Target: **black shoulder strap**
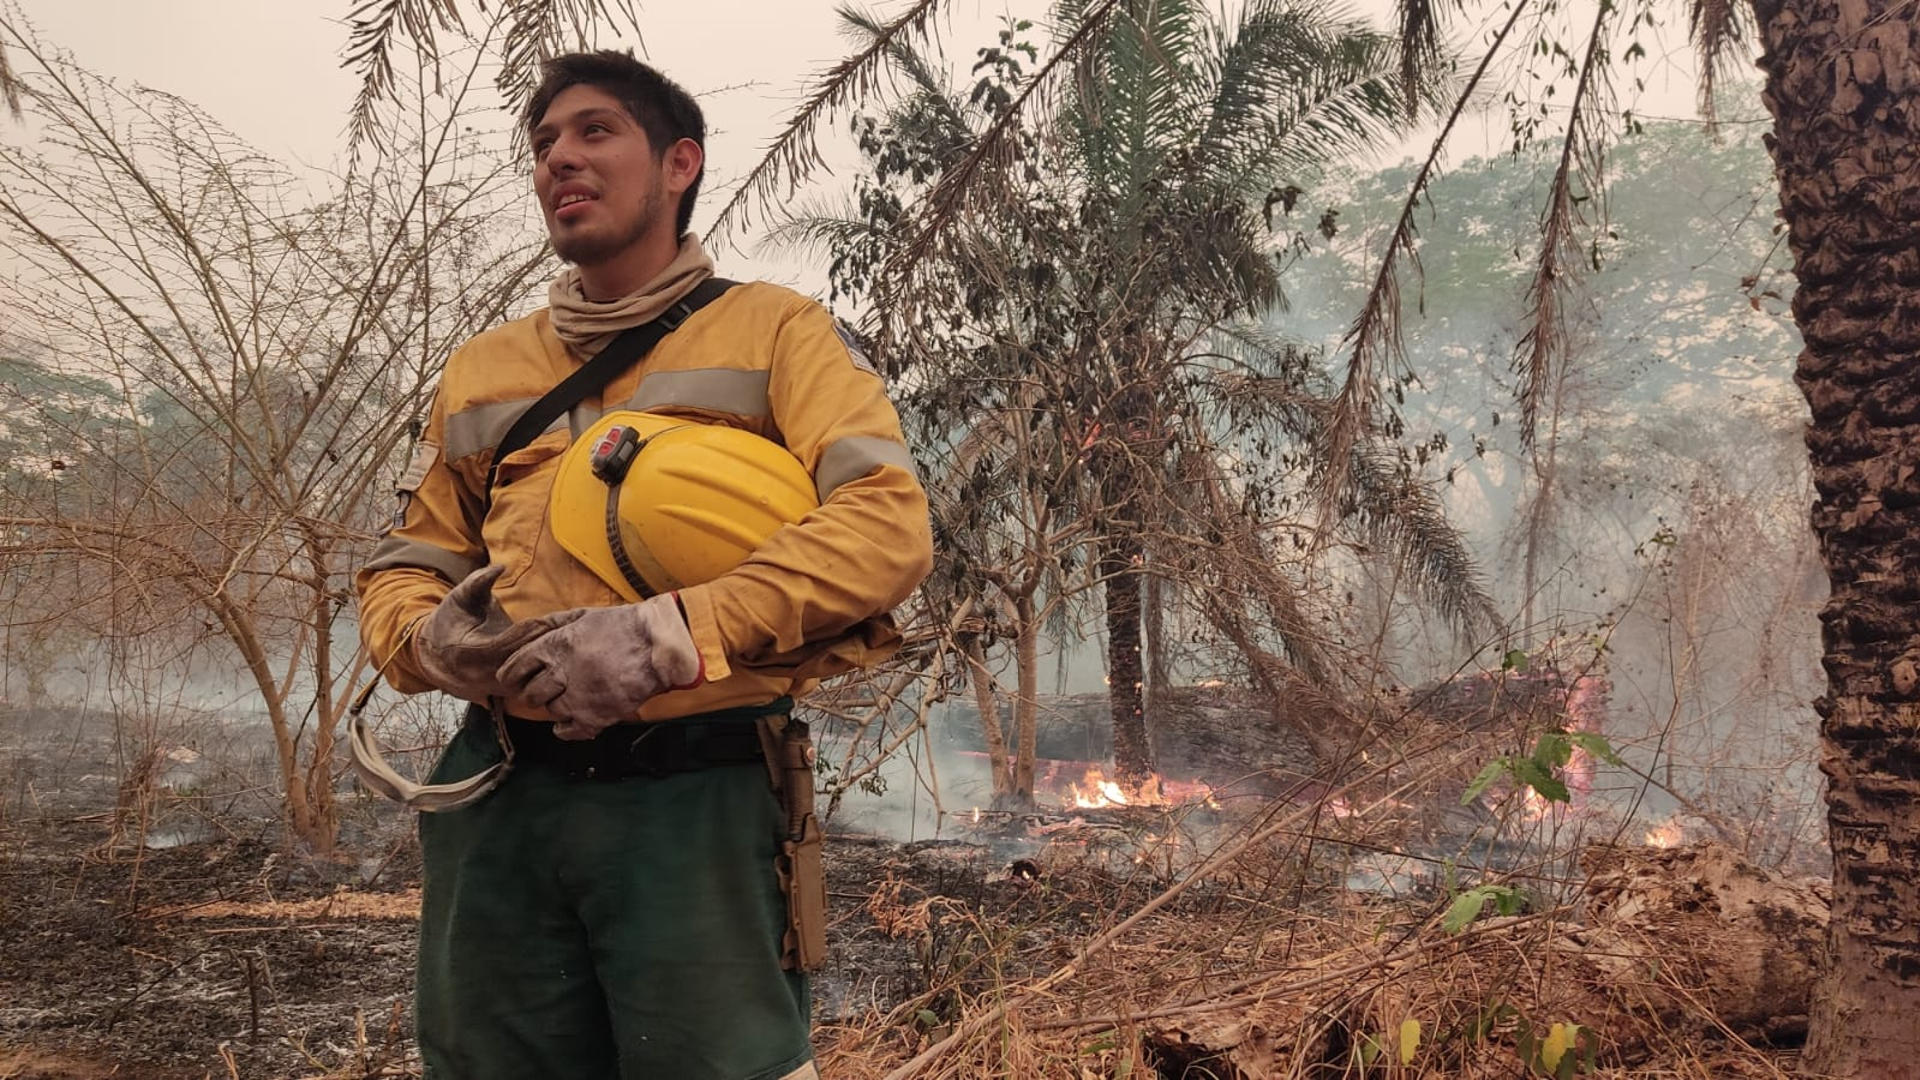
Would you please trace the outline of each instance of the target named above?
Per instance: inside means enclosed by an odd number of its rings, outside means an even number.
[[[738,283],[726,279],[708,278],[654,320],[620,333],[611,343],[544,395],[516,419],[494,451],[488,470],[485,501],[489,506],[500,462],[517,450],[523,448],[581,400],[605,387],[612,379],[647,355],[657,344],[698,311]]]

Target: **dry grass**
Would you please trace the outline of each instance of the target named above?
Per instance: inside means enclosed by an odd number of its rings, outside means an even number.
[[[1549,1076],[1540,1047],[1557,1026],[1578,1025],[1568,1076],[1786,1078],[1792,1056],[1760,1046],[1762,1035],[1794,1036],[1785,1014],[1805,1010],[1805,990],[1756,982],[1727,957],[1755,950],[1747,893],[1736,903],[1703,882],[1710,867],[1745,866],[1734,854],[1591,846],[1584,871],[1575,856],[1584,836],[1628,831],[1570,811],[1536,819],[1516,794],[1499,801],[1499,813],[1458,850],[1502,851],[1503,872],[1449,866],[1427,883],[1391,897],[1347,888],[1355,856],[1431,852],[1462,786],[1495,736],[1452,725],[1408,734],[1403,753],[1365,765],[1347,784],[1269,801],[1222,821],[1196,809],[1029,829],[1042,848],[1017,872],[951,862],[932,873],[904,853],[866,881],[858,911],[845,917],[912,947],[917,991],[887,1007],[816,1030],[820,1069],[829,1080],[1307,1080]],[[1484,881],[1525,890],[1527,907],[1514,915],[1485,914],[1455,933],[1441,925],[1455,892]],[[1742,870],[1740,882],[1760,882],[1824,921],[1824,899],[1807,883]],[[355,1055],[385,1070],[403,1069],[374,1036]],[[397,1075],[346,1070],[332,1078]]]
[[[410,888],[393,893],[367,893],[344,889],[322,898],[292,901],[216,901],[161,908],[149,913],[156,922],[172,919],[240,919],[271,922],[294,921],[413,921],[419,918],[421,897],[419,888]]]
[[[1232,855],[1093,926],[1021,924],[887,880],[868,904],[877,925],[891,933],[947,942],[925,992],[888,1013],[819,1030],[822,1073],[837,1080],[1190,1077],[1217,1080],[1322,1080],[1335,1077],[1545,1077],[1537,1047],[1559,1023],[1586,1031],[1573,1053],[1590,1059],[1574,1076],[1785,1077],[1782,1055],[1753,1045],[1755,1016],[1732,1022],[1714,1012],[1729,939],[1702,922],[1646,920],[1645,905],[1618,905],[1624,915],[1576,889],[1565,902],[1517,916],[1484,918],[1455,934],[1439,926],[1446,902],[1369,899],[1317,881],[1304,861],[1301,830],[1267,826],[1222,844]],[[1614,861],[1640,862],[1649,881],[1685,874],[1685,858],[1628,851]],[[1418,1039],[1401,1058],[1410,1020],[1418,1023]],[[1369,828],[1357,817],[1338,825],[1363,834]],[[1684,913],[1695,901],[1680,896],[1673,908]]]
[[[1303,836],[1270,820],[1220,839],[1211,868],[1158,888],[1061,859],[1039,859],[1042,875],[967,897],[944,896],[907,875],[884,873],[873,884],[860,913],[887,935],[915,943],[928,975],[922,992],[890,1010],[818,1029],[819,1066],[829,1080],[964,1080],[1050,1078],[1069,1080],[1313,1080],[1428,1077],[1507,1078],[1552,1075],[1522,1061],[1526,1028],[1543,1038],[1554,1023],[1579,1024],[1590,1033],[1595,1064],[1572,1075],[1651,1078],[1784,1078],[1791,1074],[1791,1055],[1758,1047],[1716,1015],[1707,1000],[1723,940],[1657,920],[1657,940],[1631,941],[1632,927],[1614,916],[1623,861],[1660,880],[1680,880],[1687,856],[1631,851],[1610,855],[1594,879],[1604,890],[1516,916],[1482,918],[1455,934],[1438,925],[1447,901],[1370,898],[1327,883],[1304,858]],[[350,1062],[310,1073],[339,1080],[418,1075],[392,1020],[369,1031],[363,1022]],[[342,893],[331,907],[240,905],[192,914],[300,919],[342,914],[367,898]],[[1359,817],[1315,826],[1321,858],[1334,832],[1367,833]],[[1409,1020],[1419,1022],[1419,1043],[1402,1064],[1402,1040]],[[406,898],[395,897],[365,910],[394,911]]]

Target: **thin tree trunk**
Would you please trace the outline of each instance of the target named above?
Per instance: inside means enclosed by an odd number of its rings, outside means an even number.
[[[1799,286],[1792,307],[1806,345],[1795,376],[1812,409],[1807,439],[1818,497],[1812,515],[1833,587],[1822,617],[1828,690],[1819,701],[1834,877],[1827,966],[1813,1005],[1805,1065],[1821,1075],[1898,1080],[1920,1078],[1920,814],[1920,506],[1914,494],[1920,469],[1920,75],[1920,13],[1902,0],[1757,0],[1768,106],[1775,120],[1772,148]]]
[[[1018,689],[1015,704],[1016,747],[1012,796],[1029,805],[1033,804],[1037,750],[1038,646],[1040,627],[1032,596],[1028,595],[1015,600],[1017,624],[1016,651]]]
[[[979,637],[968,638],[965,648],[969,677],[979,715],[983,740],[989,757],[993,800],[997,806],[1008,794],[1012,783],[1005,735],[1003,729],[997,689]]]
[[[232,603],[222,587],[210,591],[204,598],[237,648],[262,697],[274,740],[281,787],[286,797],[285,807],[289,829],[294,836],[306,841],[313,831],[313,816],[305,784],[301,780],[298,765],[299,741],[286,711],[286,693],[274,676],[266,650],[245,610]]]
[[[323,542],[309,531],[307,546],[313,577],[311,613],[313,628],[311,670],[315,683],[314,715],[317,719],[310,755],[305,765],[308,809],[307,832],[301,838],[317,855],[332,855],[338,837],[338,808],[333,789],[334,744],[337,730],[333,694],[333,604],[328,592],[329,567]]]

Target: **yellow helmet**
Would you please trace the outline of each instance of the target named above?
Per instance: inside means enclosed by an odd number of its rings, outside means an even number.
[[[709,581],[734,568],[784,525],[797,522],[818,505],[813,479],[789,451],[748,431],[634,411],[618,409],[592,424],[563,454],[551,493],[549,527],[561,547],[630,601]]]

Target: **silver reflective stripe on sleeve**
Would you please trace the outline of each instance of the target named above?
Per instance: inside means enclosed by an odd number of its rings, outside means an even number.
[[[771,413],[768,370],[708,369],[654,372],[643,378],[627,407],[637,410],[645,410],[662,406],[680,406],[703,409],[746,417],[764,417]]]
[[[434,571],[451,583],[456,584],[484,565],[453,552],[424,542],[390,535],[380,540],[364,570],[378,571],[402,567],[422,568]]]
[[[473,407],[448,416],[445,422],[444,451],[448,461],[456,461],[476,453],[489,452],[498,445],[520,415],[537,402],[538,398],[524,398]],[[567,424],[569,418],[562,416],[549,425],[548,431]]]
[[[822,454],[814,476],[818,495],[822,503],[842,484],[865,476],[884,465],[893,465],[914,474],[914,464],[910,453],[904,445],[889,439],[866,436],[850,436],[829,444]]]

